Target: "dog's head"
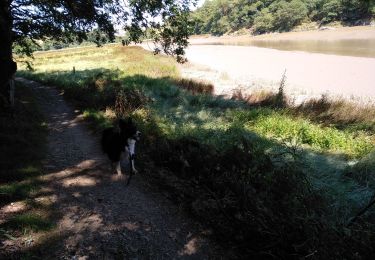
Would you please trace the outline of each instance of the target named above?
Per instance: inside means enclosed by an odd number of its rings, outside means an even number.
[[[137,141],[139,140],[141,136],[141,132],[137,129],[136,125],[131,118],[126,118],[128,119],[120,119],[119,122],[119,126],[121,135],[125,138],[125,140],[129,139],[133,139]]]

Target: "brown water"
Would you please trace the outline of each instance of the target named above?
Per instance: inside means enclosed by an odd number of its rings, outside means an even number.
[[[375,39],[356,39],[324,40],[267,40],[264,39],[260,40],[251,40],[241,41],[229,40],[213,42],[201,43],[196,45],[224,45],[247,46],[253,46],[267,48],[290,51],[300,51],[316,53],[331,54],[346,56],[365,57],[375,58]]]

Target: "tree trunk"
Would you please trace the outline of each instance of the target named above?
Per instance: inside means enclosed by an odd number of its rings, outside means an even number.
[[[1,0],[0,3],[0,64],[0,92],[5,95],[8,91],[8,83],[15,73],[17,69],[17,66],[12,57],[12,32],[13,20],[11,15],[10,6],[12,0]]]
[[[12,49],[13,40],[12,37],[12,32],[13,22],[12,15],[10,9],[10,5],[13,0],[1,0],[0,3],[0,67],[0,94],[7,99],[9,103],[12,108],[14,107],[14,86],[13,77],[17,70],[17,63],[13,62]]]

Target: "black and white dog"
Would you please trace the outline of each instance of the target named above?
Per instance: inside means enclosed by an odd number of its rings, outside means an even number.
[[[108,128],[103,131],[101,140],[102,148],[103,152],[107,154],[112,163],[112,170],[115,163],[116,172],[120,176],[122,176],[121,163],[122,159],[128,159],[130,164],[130,169],[131,173],[136,173],[137,171],[134,166],[135,148],[136,141],[140,140],[141,133],[137,129],[131,118],[126,119],[120,119],[118,123],[118,127],[112,127]]]

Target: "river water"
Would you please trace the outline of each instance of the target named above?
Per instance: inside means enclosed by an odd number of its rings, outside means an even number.
[[[330,54],[347,56],[364,57],[368,57],[375,58],[375,39],[341,39],[337,40],[256,40],[236,41],[232,41],[212,42],[208,44],[213,45],[221,45],[244,46],[252,46],[282,50],[287,51],[302,51],[316,53]]]

